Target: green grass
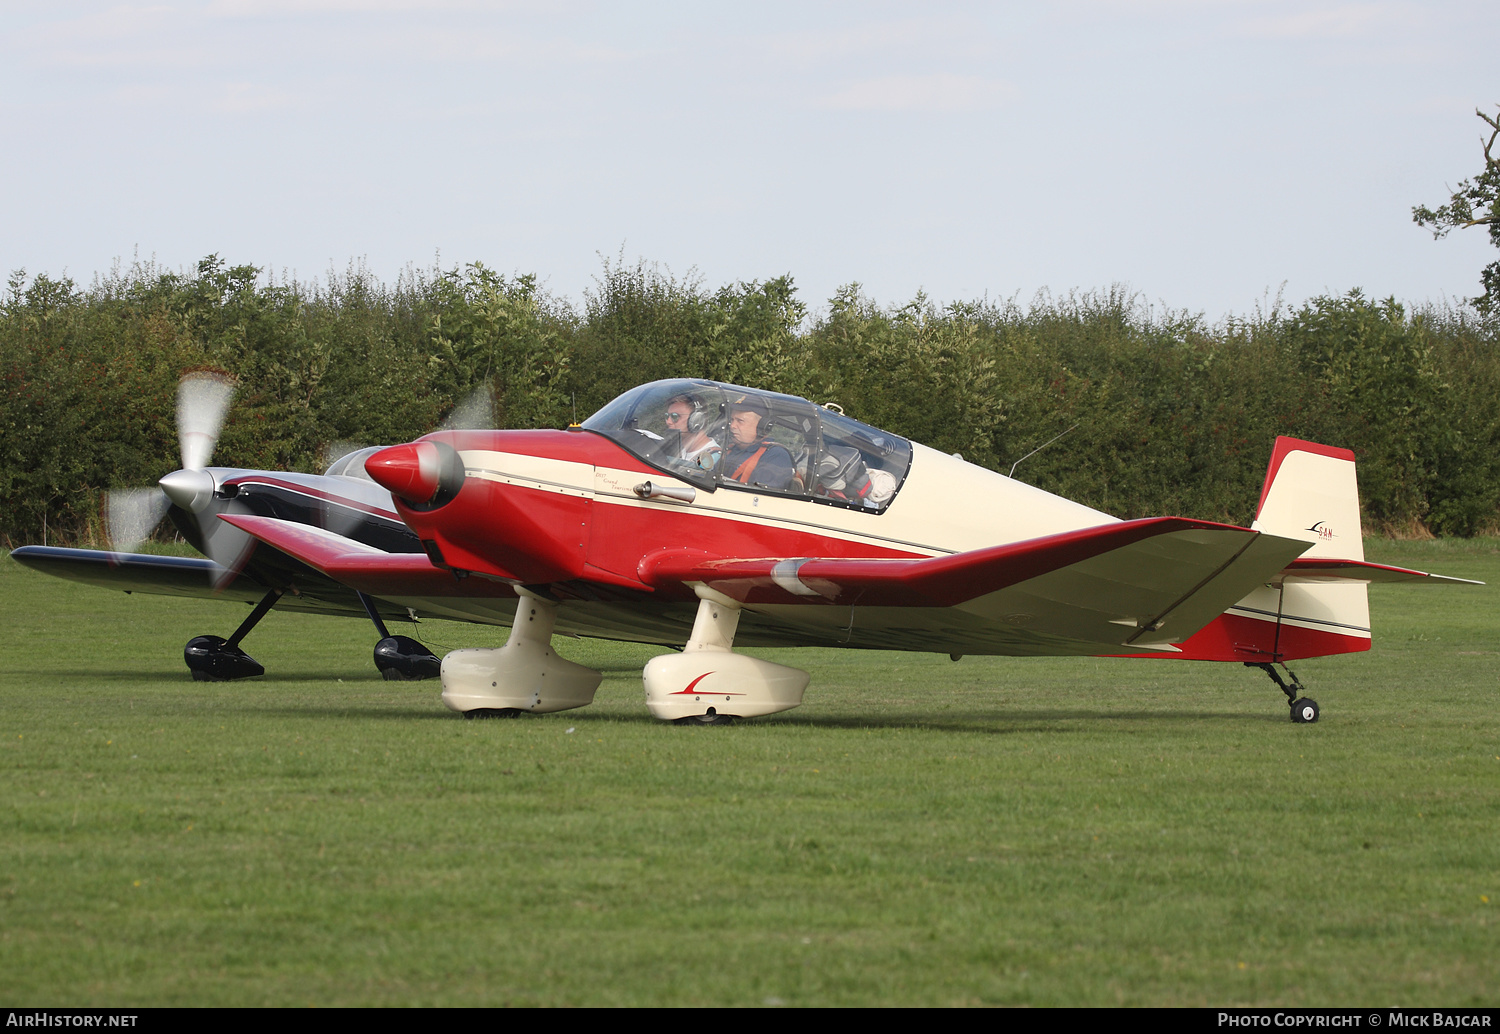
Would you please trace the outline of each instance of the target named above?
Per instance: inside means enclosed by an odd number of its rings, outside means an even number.
[[[1294,665],[1324,710],[1317,726],[1294,726],[1268,678],[1238,666],[1159,661],[964,659],[826,651],[763,652],[813,671],[806,705],[785,715],[724,729],[669,727],[646,716],[638,671],[652,648],[562,640],[562,652],[607,673],[594,707],[517,721],[465,722],[440,707],[436,685],[380,682],[369,660],[374,635],[361,622],[273,613],[245,644],[272,675],[243,684],[192,683],[179,656],[190,634],[231,630],[243,607],[110,593],[46,578],[0,560],[0,582],[0,999],[14,1005],[864,1004],[1493,1005],[1500,1001],[1500,598],[1497,589],[1382,587],[1372,591],[1377,646],[1368,654]],[[1372,543],[1371,558],[1500,582],[1500,543]],[[498,644],[499,630],[432,622],[423,633],[442,647]]]

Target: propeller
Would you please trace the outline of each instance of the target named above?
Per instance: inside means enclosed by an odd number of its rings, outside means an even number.
[[[477,386],[458,404],[438,429],[443,431],[466,430],[479,430],[494,427],[494,411],[493,394],[490,383],[486,382]]]
[[[166,515],[171,502],[160,488],[138,488],[109,491],[105,497],[107,525],[111,546],[119,552],[132,552],[147,538]]]
[[[249,513],[243,504],[217,495],[219,487],[208,467],[236,388],[236,381],[226,373],[195,371],[184,375],[179,384],[177,406],[178,429],[182,468],[163,476],[157,489],[127,489],[111,491],[106,498],[107,524],[113,549],[130,553],[149,537],[173,503],[196,517],[205,554],[221,569],[214,574],[214,588],[222,588],[242,566],[256,542],[251,535],[217,518],[220,513]],[[493,425],[493,392],[489,383],[478,385],[451,413],[438,430],[448,431],[486,428]],[[359,519],[346,508],[324,503],[321,507],[319,524],[342,535],[352,533]],[[331,443],[328,450],[330,466],[337,448],[343,455],[360,447],[354,443]]]
[[[184,375],[179,384],[177,407],[180,447],[183,469],[200,470],[208,466],[235,389],[235,382],[229,375],[208,371],[196,371]]]
[[[486,381],[473,388],[454,408],[435,431],[479,430],[491,428],[494,424],[494,398],[492,384]],[[349,508],[323,499],[316,506],[320,526],[343,536],[351,537],[360,524],[360,517]],[[360,444],[348,441],[334,441],[325,448],[325,469],[331,469],[338,459],[362,448]],[[379,484],[389,489],[385,482],[374,476],[374,470],[367,466],[365,471]],[[431,498],[438,489],[435,480],[424,498]],[[457,467],[459,485],[462,480],[462,464]],[[414,491],[410,486],[403,486],[406,491]],[[366,463],[374,456],[364,458]],[[449,481],[454,479],[450,470]]]
[[[368,447],[364,442],[340,439],[329,442],[322,451],[322,465],[325,471],[329,471],[340,460],[352,453],[359,451]]]
[[[235,389],[235,381],[227,374],[199,370],[184,375],[179,383],[177,406],[179,442],[183,468],[163,476],[157,489],[128,489],[112,491],[107,496],[107,521],[112,545],[117,551],[130,552],[150,535],[173,503],[197,517],[206,555],[221,569],[213,578],[215,588],[223,587],[247,557],[254,540],[246,533],[217,519],[217,512],[245,512],[230,500],[211,510],[218,484],[207,469]]]

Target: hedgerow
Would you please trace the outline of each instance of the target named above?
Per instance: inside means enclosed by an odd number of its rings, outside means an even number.
[[[1251,520],[1274,436],[1286,434],[1355,449],[1366,521],[1372,531],[1469,536],[1500,524],[1500,318],[1469,308],[1410,308],[1353,291],[1211,324],[1200,314],[1156,310],[1125,289],[992,302],[878,304],[851,283],[811,315],[789,275],[709,289],[642,263],[608,262],[579,307],[541,291],[532,276],[505,277],[481,265],[406,274],[387,285],[357,266],[320,284],[279,283],[258,269],[209,256],[187,274],[139,263],[80,287],[70,279],[12,274],[0,311],[0,529],[8,541],[98,542],[104,491],[149,483],[178,466],[173,398],[180,373],[203,366],[232,372],[241,385],[213,461],[228,466],[317,470],[341,447],[409,440],[432,429],[478,387],[492,392],[496,427],[565,426],[638,382],[696,375],[838,402],[850,415],[1000,471],[1059,434],[1063,436],[1020,464],[1016,477],[1126,518],[1168,512],[1245,524]]]

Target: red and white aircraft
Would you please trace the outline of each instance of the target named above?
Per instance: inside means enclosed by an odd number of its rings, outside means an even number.
[[[1364,562],[1353,453],[1289,438],[1278,438],[1252,529],[1176,517],[1123,521],[794,397],[702,380],[668,380],[637,387],[568,430],[443,431],[363,457],[363,471],[387,491],[422,551],[400,551],[305,519],[244,511],[217,517],[339,587],[417,614],[512,626],[502,648],[450,652],[441,663],[443,702],[470,717],[560,710],[590,704],[602,675],[553,653],[553,633],[657,643],[682,649],[652,660],[643,672],[647,707],[658,719],[712,722],[776,713],[801,704],[809,673],[735,652],[736,646],[821,646],[994,655],[1104,655],[1236,662],[1263,668],[1288,696],[1293,721],[1316,721],[1319,709],[1272,667],[1295,659],[1366,650],[1371,645],[1366,587],[1374,581],[1464,581]]]

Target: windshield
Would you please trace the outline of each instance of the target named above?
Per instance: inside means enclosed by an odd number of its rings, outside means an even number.
[[[381,450],[384,446],[374,446],[365,448],[342,456],[331,464],[325,472],[325,476],[338,476],[351,477],[373,482],[365,468],[365,461],[375,453]]]
[[[583,428],[606,435],[646,462],[700,487],[712,490],[716,485],[717,466],[725,422],[723,393],[719,385],[706,381],[670,380],[643,385],[623,394],[584,421]]]
[[[674,379],[645,384],[620,396],[583,422],[582,427],[610,438],[650,465],[710,492],[720,487],[786,495],[881,513],[897,493],[910,465],[911,443],[801,398],[703,380]]]

